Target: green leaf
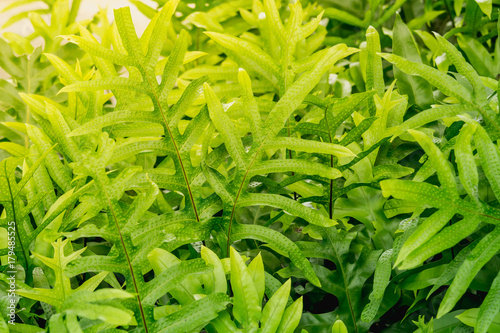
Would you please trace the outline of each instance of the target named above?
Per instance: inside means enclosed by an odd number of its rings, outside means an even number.
[[[431,238],[408,255],[402,268],[414,267],[422,263],[428,258],[454,246],[472,233],[476,229],[480,222],[480,219],[478,215],[471,217],[466,217],[460,221],[446,228]],[[408,249],[403,246],[404,250]]]
[[[260,193],[261,194],[243,194],[237,204],[237,207],[242,207],[254,205],[264,205],[282,209],[291,214],[302,218],[312,224],[325,227],[329,227],[337,224],[337,222],[328,218],[317,211],[286,197],[280,195]]]
[[[433,165],[434,169],[437,169],[438,176],[441,186],[449,195],[454,197],[458,195],[457,190],[454,173],[449,164],[440,150],[436,146],[428,136],[423,133],[419,131],[411,130],[407,131],[417,140],[424,150],[429,156],[430,160]]]
[[[248,266],[248,270],[254,282],[255,288],[257,292],[259,304],[260,304],[263,298],[265,290],[265,274],[264,265],[261,253],[259,253],[250,263]]]
[[[293,304],[286,309],[281,320],[280,324],[278,328],[278,332],[289,333],[293,333],[295,329],[298,325],[302,315],[303,303],[302,297],[298,298]]]
[[[472,281],[479,271],[500,249],[500,228],[496,227],[493,231],[486,235],[476,246],[471,252],[459,269],[439,308],[437,316],[439,318],[453,309],[455,305],[465,292]]]
[[[449,42],[444,38],[435,33],[435,35],[437,40],[441,48],[444,49],[451,62],[456,66],[458,72],[465,76],[472,86],[474,90],[474,94],[477,100],[481,103],[486,99],[486,94],[483,85],[475,68],[465,61],[465,60],[461,53]]]
[[[378,55],[378,52],[381,52],[380,39],[379,35],[377,31],[374,27],[370,26],[367,30],[366,34],[367,44],[367,49],[368,55],[366,71],[366,86],[367,90],[375,90],[379,96],[383,96],[385,88],[383,77],[382,61]]]
[[[479,157],[480,162],[485,174],[489,181],[489,183],[493,192],[497,198],[500,198],[500,158],[497,147],[493,143],[486,132],[482,127],[477,127],[476,131],[474,135],[474,140]]]
[[[338,157],[345,157],[354,156],[356,155],[347,148],[338,144],[333,144],[331,143],[300,139],[296,138],[287,137],[285,138],[277,138],[270,142],[265,144],[265,149],[277,149],[286,148],[291,150],[300,151],[311,153],[331,154]]]
[[[155,122],[156,118],[151,112],[145,111],[116,111],[94,119],[80,127],[72,131],[68,136],[79,136],[92,133],[100,130],[105,127],[114,125],[126,122]]]
[[[279,326],[284,312],[286,307],[290,291],[291,285],[291,280],[287,280],[273,295],[268,301],[263,309],[261,322],[262,324],[261,329],[261,333],[275,333]]]
[[[328,7],[325,11],[325,17],[334,19],[347,24],[358,27],[363,28],[366,26],[366,23],[355,16],[345,11],[337,9],[337,8]]]
[[[300,105],[304,100],[307,95],[319,82],[322,76],[339,60],[359,51],[353,48],[349,48],[344,44],[340,44],[326,50],[316,61],[312,68],[304,73],[287,89],[285,93],[276,104],[269,114],[264,126],[264,130],[266,134],[266,138],[274,138],[275,136],[284,125],[289,117]]]
[[[160,319],[153,329],[156,332],[174,333],[179,332],[190,332],[196,330],[199,326],[203,327],[213,319],[217,317],[218,312],[224,310],[230,301],[230,299],[226,294],[216,293],[207,296],[186,306],[166,317]]]
[[[341,172],[337,169],[329,167],[323,164],[300,159],[295,159],[291,160],[274,160],[264,161],[257,164],[250,169],[249,174],[250,176],[262,174],[285,172],[289,171],[311,175],[316,175],[331,179],[335,179],[342,176]]]
[[[397,80],[396,82],[400,93],[408,95],[410,104],[416,104],[422,107],[426,107],[433,103],[432,89],[428,82],[419,77],[409,75],[402,72],[397,68],[395,68],[394,75]],[[411,32],[402,20],[398,13],[394,24],[393,37],[393,53],[415,63],[421,63],[421,57],[416,43]]]
[[[476,308],[472,308],[467,310],[456,316],[460,321],[469,326],[477,328],[478,316],[480,309]],[[500,315],[497,314],[492,320],[489,328],[486,332],[494,332],[500,329]]]
[[[261,308],[259,304],[259,297],[251,276],[243,260],[237,251],[231,247],[230,260],[231,258],[231,285],[234,295],[233,314],[235,318],[246,329],[248,330],[257,329],[261,314]]]
[[[391,269],[393,250],[384,251],[377,262],[377,265],[375,270],[374,277],[373,289],[369,297],[370,301],[365,307],[361,315],[362,320],[366,322],[370,322],[375,319],[380,306],[382,302],[384,296],[385,290],[389,282],[391,275]]]
[[[461,130],[454,148],[456,156],[459,175],[461,183],[471,198],[478,200],[479,178],[477,168],[471,145],[471,140],[477,126],[473,123],[465,125]]]
[[[239,38],[215,32],[205,32],[205,34],[215,41],[222,49],[227,54],[236,60],[242,66],[257,73],[270,82],[275,86],[278,86],[279,69],[272,58],[260,48],[258,46]]]
[[[225,112],[219,100],[213,91],[207,83],[204,83],[204,92],[207,103],[209,109],[210,117],[225,143],[226,148],[231,156],[234,160],[239,170],[245,170],[248,165],[245,151],[241,140],[238,135],[235,127],[228,115]]]
[[[457,37],[458,44],[465,53],[470,62],[473,66],[473,70],[475,70],[479,75],[487,77],[495,77],[495,64],[494,60],[488,51],[480,42],[473,38],[467,35],[460,34]]]
[[[420,76],[432,85],[439,89],[444,95],[456,97],[461,103],[470,103],[471,99],[471,95],[468,90],[454,79],[438,70],[420,63],[409,61],[399,56],[392,54],[380,54],[380,56],[393,64],[404,73],[411,75],[416,75]]]
[[[239,239],[256,239],[273,245],[273,249],[280,249],[285,256],[289,257],[296,266],[303,271],[307,279],[316,286],[321,285],[309,262],[297,246],[285,236],[278,232],[261,226],[237,224],[233,226],[233,232],[231,235],[231,240],[235,241]]]
[[[348,333],[347,328],[343,322],[343,321],[339,319],[340,320],[335,321],[335,323],[333,324],[331,333]]]
[[[78,36],[74,35],[66,36],[62,35],[64,36],[60,36],[69,42],[74,43],[87,52],[92,55],[103,59],[110,60],[116,64],[125,66],[134,64],[134,61],[128,56],[104,47],[100,44],[94,41]]]
[[[435,281],[433,286],[427,297],[428,298],[436,291],[441,287],[446,284],[450,282],[454,277],[459,268],[475,246],[476,246],[478,241],[475,241],[460,251],[452,261],[448,264],[447,264],[445,269],[439,277],[437,281]]]
[[[498,274],[492,283],[489,291],[480,307],[475,327],[478,333],[485,333],[490,330],[494,329],[494,322],[500,310],[500,274]],[[500,324],[500,318],[496,321]]]
[[[475,0],[482,12],[488,16],[489,17],[491,17],[492,9],[492,0]]]

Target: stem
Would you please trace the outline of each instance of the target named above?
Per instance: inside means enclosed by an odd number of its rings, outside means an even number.
[[[333,217],[333,192],[334,180],[332,179],[330,180],[329,195],[329,218],[332,219]],[[326,125],[330,143],[333,143],[333,140],[330,127],[328,121],[328,116],[327,111],[328,113],[328,108],[325,108],[325,113],[324,117]],[[334,156],[330,154],[330,167],[333,168],[334,166]]]
[[[340,256],[338,254],[337,249],[335,246],[336,242],[331,238],[329,233],[325,232],[331,244],[337,258],[343,279],[346,296],[348,303],[351,316],[353,321],[353,325],[356,333],[358,333],[358,329],[356,321],[356,319],[354,311],[352,304],[351,297],[349,292],[348,285],[346,279],[346,275],[345,270],[342,264]]]
[[[141,316],[145,331],[147,333],[149,332],[145,315],[139,292],[134,269],[125,243],[119,223],[112,205],[111,199],[109,197],[105,185],[98,172],[96,178],[99,187],[106,197],[110,211],[113,217],[115,224],[120,240],[126,259],[132,278],[132,280]]]
[[[146,80],[152,93],[152,99],[155,108],[160,114],[164,123],[164,127],[168,133],[174,147],[175,152],[182,172],[183,177],[185,181],[188,192],[189,197],[194,211],[197,222],[200,222],[200,220],[189,181],[188,176],[183,163],[182,158],[173,134],[169,126],[159,99],[153,85],[149,79],[149,77],[142,67],[143,76]]]

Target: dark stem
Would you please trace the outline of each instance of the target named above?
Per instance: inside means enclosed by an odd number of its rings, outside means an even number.
[[[104,185],[101,180],[99,176],[97,176],[98,179],[103,192],[107,199],[109,208],[116,226],[120,240],[126,259],[132,278],[133,285],[135,290],[137,300],[139,307],[140,312],[145,331],[147,333],[149,332],[148,329],[144,311],[142,303],[139,292],[134,270],[126,246],[121,230],[120,225],[118,221],[115,213],[113,209],[111,201],[108,195]]]

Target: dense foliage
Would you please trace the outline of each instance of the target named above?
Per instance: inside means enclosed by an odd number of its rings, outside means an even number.
[[[0,80],[0,332],[261,332],[354,332],[500,332],[500,116],[499,111],[500,27],[499,0],[301,0],[155,0],[157,7],[130,0],[109,19],[104,8],[90,20],[76,21],[81,0],[43,0],[45,8],[31,12],[22,8],[34,0],[15,1],[0,14],[9,16],[5,26],[28,19],[34,30],[28,37],[6,32],[0,40],[0,65],[9,78]],[[129,6],[135,7],[151,21],[138,37]]]

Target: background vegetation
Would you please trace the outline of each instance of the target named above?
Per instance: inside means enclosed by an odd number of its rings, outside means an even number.
[[[6,26],[27,18],[35,30],[28,37],[6,32],[0,42],[0,66],[10,77],[0,81],[0,246],[0,332],[310,332],[500,332],[500,160],[498,144],[500,137],[499,94],[500,54],[498,0],[356,0],[280,1],[268,0],[158,1],[155,7],[131,0],[109,20],[103,8],[92,20],[76,21],[81,0],[43,0],[47,8],[9,16]],[[134,6],[151,20],[141,37],[137,35],[128,6]],[[34,1],[24,0],[6,7],[2,15]],[[44,47],[33,48],[33,41],[42,38]]]

